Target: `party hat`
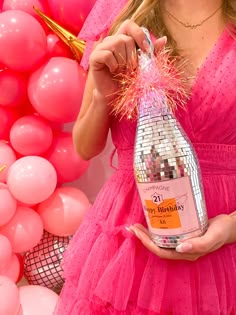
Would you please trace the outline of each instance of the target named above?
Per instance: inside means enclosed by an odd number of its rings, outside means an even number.
[[[69,46],[76,60],[80,61],[84,52],[85,48],[85,41],[79,39],[73,34],[61,26],[56,22],[52,19],[47,16],[38,9],[39,8],[34,7],[34,9],[52,31],[65,43]]]
[[[4,169],[8,166],[5,164],[1,166],[0,169],[0,173],[4,171]]]

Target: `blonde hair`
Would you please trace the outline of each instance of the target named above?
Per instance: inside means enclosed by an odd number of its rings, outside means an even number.
[[[127,19],[131,19],[139,25],[148,28],[149,30],[154,36],[159,37],[166,35],[168,39],[168,45],[171,50],[175,53],[177,53],[177,49],[176,44],[165,25],[162,18],[160,0],[129,0],[127,4],[115,21],[110,31],[110,35],[111,34],[115,33],[121,23]],[[231,24],[236,25],[236,0],[224,0],[223,3],[222,9],[224,17],[227,21],[231,22]]]

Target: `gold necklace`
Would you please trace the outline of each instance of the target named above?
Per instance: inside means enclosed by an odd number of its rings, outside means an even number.
[[[215,15],[222,7],[222,5],[214,11],[211,15],[201,21],[200,23],[194,24],[187,23],[183,22],[176,17],[167,10],[165,8],[165,11],[170,17],[183,26],[187,28],[195,29],[196,28],[200,26],[205,22]]]

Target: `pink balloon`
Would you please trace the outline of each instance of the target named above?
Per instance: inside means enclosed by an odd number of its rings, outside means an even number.
[[[81,158],[76,151],[73,144],[71,132],[59,132],[55,134],[52,145],[46,156],[46,157],[52,164],[56,170],[57,174],[58,182],[60,183],[71,182],[79,178],[83,174],[84,174],[88,167],[90,163],[89,161],[85,161],[81,159]]]
[[[7,183],[12,194],[16,199],[24,203],[31,204],[35,204],[43,201],[51,195],[55,189],[57,184],[57,177],[56,172],[54,168],[51,163],[44,158],[37,156],[27,156],[19,159],[11,166],[8,172]]]
[[[38,208],[38,212],[43,220],[44,225],[44,229],[50,233],[57,236],[68,236],[73,235],[80,225],[86,212],[90,206],[89,200],[85,194],[80,190],[74,187],[60,187],[62,188],[57,188],[50,198],[41,203]]]
[[[54,34],[48,34],[47,37],[47,50],[49,58],[56,57],[64,57],[73,58],[73,56],[72,52],[68,46],[62,42],[58,36]]]
[[[47,64],[43,66],[35,72],[34,72],[30,78],[28,88],[28,95],[33,106],[38,113],[50,121],[64,123],[74,121],[78,115],[81,104],[86,76],[86,74],[76,61],[68,58],[60,57],[54,57],[49,60]]]
[[[58,295],[51,290],[45,287],[36,285],[29,285],[25,286],[19,287],[20,301],[22,307],[23,315],[52,315],[54,312],[54,310],[58,301]]]
[[[0,46],[5,48],[0,50],[0,60],[8,67],[14,70],[19,71],[27,71],[31,70],[39,64],[42,60],[46,53],[47,46],[46,35],[42,27],[38,21],[33,17],[27,13],[22,11],[14,10],[11,10],[0,13]]]
[[[20,270],[21,272],[22,267],[20,264],[19,258],[18,258],[17,254],[13,254],[11,257],[9,264],[3,269],[1,270],[0,274],[5,276],[12,280],[15,283],[17,283],[20,275]]]
[[[20,298],[18,289],[14,282],[10,279],[5,276],[0,275],[0,314],[5,315],[17,315],[18,312],[20,307]]]
[[[7,140],[9,139],[10,130],[13,124],[20,116],[20,114],[16,109],[3,107],[0,106],[0,139]]]
[[[39,215],[33,210],[29,208],[23,207],[18,207],[15,214],[11,220],[5,225],[0,229],[0,233],[6,236],[10,240],[12,247],[13,252],[18,253],[26,252],[38,244],[43,234],[43,224],[41,219]]]
[[[16,160],[16,156],[13,150],[12,149],[9,145],[5,143],[0,141],[0,182],[5,182],[9,168]],[[2,171],[1,169],[2,167]]]
[[[13,71],[9,69],[5,69],[0,72],[0,104],[3,106],[17,106],[19,105],[26,100],[27,96],[26,80],[25,79],[22,75]]]
[[[39,15],[38,15],[34,9],[34,7],[38,8],[39,10],[47,15],[50,15],[46,2],[41,0],[4,0],[3,7],[3,11],[12,10],[18,10],[23,11],[31,15],[37,19],[42,26],[45,31],[48,32],[49,28]]]
[[[35,7],[44,12],[44,8],[41,2],[37,0],[4,0],[2,9],[3,11],[12,10],[18,10],[23,11],[31,15],[36,17],[38,16],[36,12],[33,7]]]
[[[10,132],[10,138],[11,144],[15,150],[19,153],[23,155],[40,155],[44,153],[48,150],[52,143],[53,136],[52,129],[49,124],[46,120],[40,117],[35,115],[27,116],[21,118],[14,123]]]
[[[54,19],[59,23],[65,27],[68,28],[76,34],[79,32],[85,20],[93,6],[96,1],[97,0],[86,0],[88,1],[80,0],[48,0],[48,3]]]
[[[0,226],[4,225],[5,224],[12,218],[16,211],[17,203],[17,202],[10,192],[6,184],[0,183]],[[0,252],[1,254],[1,249]]]
[[[0,259],[0,273],[1,275],[1,271],[7,267],[11,260],[12,254],[12,247],[10,242],[7,237],[1,234],[0,235],[0,254],[1,252]]]

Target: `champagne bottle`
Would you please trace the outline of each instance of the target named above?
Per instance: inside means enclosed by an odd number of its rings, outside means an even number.
[[[144,89],[139,98],[139,114],[138,118],[134,154],[134,169],[135,177],[149,232],[154,243],[161,247],[168,248],[175,248],[182,240],[194,237],[200,236],[205,233],[208,226],[208,222],[202,185],[201,174],[197,157],[194,148],[185,132],[176,118],[172,110],[169,106],[166,95],[161,88],[159,89]],[[139,69],[144,81],[149,80],[150,73],[153,69],[154,55],[150,49],[150,53],[146,53],[139,51]],[[145,32],[150,44],[151,42],[148,32]]]

